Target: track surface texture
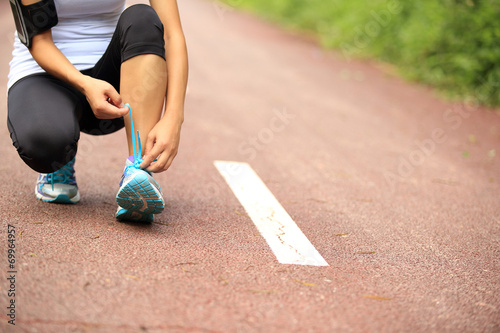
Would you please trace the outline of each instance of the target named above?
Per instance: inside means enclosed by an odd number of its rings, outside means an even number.
[[[427,87],[406,83],[369,62],[345,59],[342,55],[324,51],[308,38],[294,35],[231,8],[202,0],[181,0],[179,4],[190,55],[190,78],[180,153],[169,171],[156,176],[165,194],[166,208],[151,225],[125,224],[114,221],[116,193],[127,155],[124,131],[105,137],[82,136],[75,165],[82,201],[74,206],[47,204],[35,200],[34,189],[37,174],[23,164],[12,145],[6,125],[6,93],[0,94],[2,177],[0,189],[1,298],[0,332],[449,332],[500,332],[500,118],[498,112],[441,100]],[[212,162],[216,160],[248,162],[327,262],[327,267],[280,264]],[[8,325],[7,236],[8,224],[16,227],[16,326]],[[13,23],[7,1],[1,1],[0,90],[5,91],[12,39]]]

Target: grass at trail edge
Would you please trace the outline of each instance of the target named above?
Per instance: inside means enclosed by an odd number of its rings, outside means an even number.
[[[323,46],[327,48],[338,49],[347,59],[362,58],[374,58],[395,65],[403,77],[431,85],[448,97],[492,107],[500,107],[500,0],[437,0],[415,1],[391,0],[221,0],[231,7],[253,12],[267,19],[281,24],[289,28],[312,32],[318,36]]]

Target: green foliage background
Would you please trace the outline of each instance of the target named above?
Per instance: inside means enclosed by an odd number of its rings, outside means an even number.
[[[222,0],[230,6],[252,11],[273,21],[281,23],[290,28],[311,31],[318,35],[322,44],[326,47],[339,49],[348,59],[359,57],[375,58],[396,65],[404,77],[432,85],[450,97],[470,101],[489,106],[500,107],[500,0],[435,0],[415,1],[393,0]]]

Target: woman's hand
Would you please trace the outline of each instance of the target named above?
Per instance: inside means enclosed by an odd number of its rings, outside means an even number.
[[[125,115],[129,112],[128,108],[124,106],[120,95],[112,85],[105,81],[86,76],[85,76],[81,85],[82,91],[85,95],[89,103],[96,118],[101,119],[113,119],[121,117]]]
[[[177,154],[180,140],[180,135],[182,120],[175,117],[170,117],[166,114],[153,128],[150,132],[147,137],[143,161],[140,165],[141,168],[151,172],[159,173],[165,171],[169,168]]]

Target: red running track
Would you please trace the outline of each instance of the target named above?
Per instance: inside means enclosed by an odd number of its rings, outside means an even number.
[[[0,332],[498,332],[500,328],[500,119],[497,112],[439,100],[430,89],[402,81],[384,71],[375,63],[345,59],[341,54],[326,52],[304,37],[292,35],[246,14],[202,0],[179,1],[190,57],[190,77],[180,154],[169,171],[157,176],[166,196],[167,209],[149,226],[116,223],[113,217],[116,207],[114,200],[126,155],[124,131],[104,138],[82,137],[76,168],[82,199],[76,206],[48,205],[35,200],[33,190],[37,175],[23,164],[10,142],[6,124],[6,95],[0,93],[2,177],[0,192],[1,299]],[[280,264],[212,162],[216,160],[248,162],[329,265],[325,267]],[[8,325],[7,237],[8,223],[16,228],[16,327]],[[7,2],[1,2],[0,90],[5,90],[13,29]]]

